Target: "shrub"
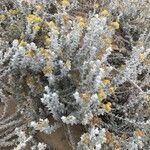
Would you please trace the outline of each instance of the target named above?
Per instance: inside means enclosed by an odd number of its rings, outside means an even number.
[[[149,42],[150,38],[149,29],[149,25],[150,13],[149,9],[150,3],[145,0],[141,1],[137,0],[130,1],[118,0],[107,1],[103,0],[96,1],[58,0],[1,0],[0,31],[1,35],[0,40],[0,96],[1,104],[4,104],[3,111],[0,121],[0,148],[9,147],[16,150],[28,148],[43,150],[51,146],[46,143],[39,141],[36,137],[37,133],[51,134],[59,128],[64,128],[68,137],[72,149],[83,150],[98,150],[102,149],[127,150],[149,149],[150,128],[150,84],[149,80],[150,70],[149,64],[150,48]],[[72,132],[72,126],[76,127],[79,126],[85,130],[80,139],[75,140],[75,136]],[[9,115],[10,107],[14,108],[13,114]]]

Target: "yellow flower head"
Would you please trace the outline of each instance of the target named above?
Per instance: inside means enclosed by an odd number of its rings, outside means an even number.
[[[102,100],[107,97],[106,96],[106,95],[103,89],[100,89],[98,92],[98,97],[101,101]]]
[[[42,21],[41,17],[31,14],[29,14],[26,18],[29,23],[37,23],[42,22]]]
[[[144,95],[144,99],[150,102],[150,95],[146,95],[145,97]]]
[[[27,44],[28,43],[22,40],[21,41],[19,45],[20,46],[25,47]]]
[[[100,6],[99,3],[95,3],[94,6],[96,8],[98,8]]]
[[[110,87],[109,90],[110,94],[114,93],[116,89],[115,87]]]
[[[118,22],[116,21],[117,22],[113,22],[110,24],[112,28],[113,27],[115,29],[119,29],[120,26]]]
[[[110,15],[108,11],[107,10],[103,10],[100,14],[103,16],[109,16]]]
[[[44,70],[42,70],[45,75],[51,73],[52,73],[53,69],[52,66],[48,65],[47,65],[42,69]]]
[[[110,80],[106,79],[105,79],[101,81],[104,83],[102,84],[106,85],[110,84]]]
[[[89,100],[91,96],[91,94],[87,92],[83,93],[81,93],[80,96],[85,102],[89,101]]]
[[[49,21],[51,22],[47,22],[47,24],[51,30],[57,33],[59,33],[59,29],[53,21]]]
[[[35,31],[39,31],[40,30],[40,26],[39,25],[35,25],[31,28]]]
[[[82,135],[82,139],[83,143],[85,143],[87,146],[91,141],[90,142],[90,137],[89,133],[85,133]]]
[[[104,39],[105,43],[109,45],[111,45],[113,41],[112,40],[111,38],[108,38]]]
[[[71,68],[71,61],[69,60],[67,60],[65,64],[65,67],[70,70]]]
[[[78,24],[79,24],[81,28],[84,28],[86,25],[85,19],[81,16],[76,16],[76,20]]]
[[[0,21],[6,20],[4,19],[6,18],[5,15],[1,14],[0,17]]]
[[[11,9],[8,11],[8,15],[17,15],[17,14],[19,11],[15,9],[13,9],[15,10]]]
[[[48,49],[40,48],[39,51],[40,54],[47,58],[50,56],[47,50]]]
[[[122,64],[119,69],[121,70],[125,70],[126,66],[127,65]]]
[[[69,6],[70,4],[69,0],[62,0],[61,2],[62,6]]]
[[[43,6],[39,4],[35,6],[35,7],[37,11],[41,11],[43,8]]]
[[[39,49],[40,54],[43,54],[41,55],[45,54],[46,50],[47,49],[44,49],[43,47]]]
[[[65,25],[67,23],[69,19],[69,15],[63,15],[62,18],[63,18]]]
[[[103,104],[103,109],[104,109],[109,112],[109,110],[110,112],[112,108],[112,104],[109,102],[105,103],[107,104]]]
[[[34,55],[34,51],[31,49],[29,49],[26,53],[25,55],[30,58],[32,58]]]
[[[45,44],[48,45],[51,43],[51,38],[47,36],[45,36]]]
[[[140,53],[139,56],[140,61],[144,61],[145,57],[144,53]]]

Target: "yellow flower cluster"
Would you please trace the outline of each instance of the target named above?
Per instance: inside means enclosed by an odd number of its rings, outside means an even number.
[[[146,95],[145,97],[144,95],[144,99],[150,102],[150,95]]]
[[[50,28],[50,29],[58,34],[59,33],[59,29],[56,24],[52,21],[48,22],[46,22],[47,24]]]
[[[47,58],[48,58],[49,54],[47,50],[43,48],[40,48],[39,51],[39,53]]]
[[[99,3],[95,3],[94,6],[96,8],[98,8],[100,6]]]
[[[84,28],[86,25],[85,19],[81,16],[76,16],[76,20],[78,24],[79,24],[81,28]]]
[[[43,8],[43,6],[39,4],[35,6],[35,7],[37,11],[41,11]]]
[[[52,73],[53,69],[50,65],[46,65],[43,69],[44,70],[42,70],[45,75],[49,73]]]
[[[103,16],[109,16],[110,15],[108,11],[107,10],[103,10],[100,14]]]
[[[112,47],[112,42],[113,42],[111,38],[105,38],[104,40],[105,44],[109,47]]]
[[[63,15],[62,18],[63,18],[65,25],[67,23],[69,19],[69,15]]]
[[[70,70],[71,68],[71,61],[69,60],[67,60],[65,64],[65,67]]]
[[[39,31],[40,30],[40,26],[36,24],[37,25],[33,25],[32,29],[35,31]]]
[[[88,102],[90,100],[91,94],[87,92],[83,92],[85,93],[81,93],[80,96],[85,102]]]
[[[106,94],[103,89],[100,89],[98,92],[98,96],[99,100],[104,100],[102,99],[106,98],[107,95]]]
[[[117,21],[115,22],[111,22],[110,26],[111,24],[111,28],[112,27],[115,29],[119,29],[120,25]]]
[[[114,93],[116,89],[116,88],[111,86],[109,89],[110,94]]]
[[[38,15],[29,14],[26,18],[29,23],[37,23],[42,22],[42,21],[41,17],[37,16]]]
[[[40,54],[43,54],[41,55],[45,54],[46,50],[47,49],[44,49],[43,47],[39,49]]]
[[[27,44],[28,43],[22,40],[21,41],[19,45],[20,46],[25,47]]]
[[[6,18],[5,15],[1,14],[0,17],[0,21],[6,20],[4,19]]]
[[[15,9],[13,9],[15,10],[11,9],[8,11],[8,15],[17,15],[19,11]]]
[[[62,0],[61,2],[62,6],[69,6],[70,4],[69,0]]]
[[[87,144],[88,145],[91,141],[90,142],[90,137],[89,133],[85,133],[82,135],[82,139],[83,143]]]
[[[109,112],[110,112],[112,108],[112,104],[109,102],[105,103],[107,104],[103,104],[102,108],[103,106],[103,110],[104,109]]]
[[[32,58],[34,55],[34,51],[31,49],[29,49],[26,53],[25,55],[30,58]]]
[[[51,42],[51,38],[49,36],[45,36],[45,45],[48,46]]]
[[[140,61],[144,61],[145,57],[144,53],[140,53],[139,56]]]
[[[102,83],[105,85],[109,85],[110,84],[110,80],[106,79],[102,80]]]

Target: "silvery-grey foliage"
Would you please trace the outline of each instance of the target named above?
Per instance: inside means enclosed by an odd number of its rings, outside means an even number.
[[[137,150],[139,149],[148,150],[150,144],[149,140],[150,136],[150,72],[150,20],[150,3],[146,0],[86,0],[1,0],[0,5],[0,105],[0,112],[2,112],[0,118],[0,149],[6,148],[16,150],[25,149],[29,147],[33,150],[43,150],[51,146],[36,138],[39,133],[53,136],[53,132],[60,128],[65,131],[65,135],[68,140],[68,148],[75,150],[99,150],[103,149],[122,150]],[[83,131],[80,135],[80,139],[76,139],[74,131],[80,127]]]

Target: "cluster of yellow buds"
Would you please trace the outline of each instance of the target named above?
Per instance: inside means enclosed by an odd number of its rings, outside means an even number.
[[[51,30],[57,33],[59,33],[59,29],[56,24],[52,21],[48,22],[46,22],[46,23]]]
[[[87,92],[83,92],[85,93],[81,93],[80,96],[85,102],[88,102],[90,100],[91,94]]]
[[[1,14],[0,17],[0,21],[4,21],[6,19],[5,15]]]
[[[48,58],[49,54],[47,50],[48,49],[40,48],[39,51],[39,53],[47,58]]]
[[[84,28],[86,26],[86,22],[84,18],[81,16],[76,16],[76,20],[78,24],[79,24],[81,28]]]
[[[65,7],[70,5],[70,4],[69,0],[62,0],[61,3],[62,6],[66,6]]]
[[[107,47],[112,47],[112,42],[113,42],[111,38],[105,38],[103,39]]]
[[[46,35],[44,38],[45,40],[45,44],[46,46],[50,45],[51,41],[51,38],[50,37]]]
[[[11,9],[8,11],[8,15],[12,16],[13,15],[17,15],[19,11],[20,10],[15,9]]]
[[[110,80],[108,79],[103,79],[102,82],[104,85],[109,85],[110,84]]]
[[[116,87],[111,86],[109,89],[110,94],[113,94],[115,92],[116,88]]]
[[[39,31],[40,30],[40,26],[36,24],[34,26],[33,24],[33,28],[32,26],[33,31]]]
[[[116,20],[115,22],[111,22],[110,26],[111,24],[111,28],[112,27],[115,29],[119,29],[120,25]]]
[[[100,15],[105,16],[109,16],[110,14],[106,9],[104,10],[100,13]]]
[[[146,95],[145,94],[144,99],[150,102],[150,95]]]
[[[27,45],[27,42],[26,42],[22,40],[21,41],[19,45],[19,46],[24,47]]]
[[[106,98],[107,96],[103,89],[100,89],[98,92],[98,97],[100,101]]]
[[[37,11],[41,11],[43,8],[43,6],[39,4],[35,6],[35,7]]]
[[[89,133],[84,133],[81,137],[81,141],[86,144],[87,144],[87,145],[91,142]]]
[[[32,49],[28,49],[30,50],[27,50],[26,54],[25,54],[27,57],[32,58],[34,55],[35,54],[33,50]]]
[[[145,57],[144,53],[140,53],[139,56],[140,61],[144,61]]]
[[[99,6],[99,3],[95,3],[94,6],[95,8],[99,8],[100,4]]]
[[[52,66],[48,65],[47,65],[42,69],[44,70],[42,70],[45,75],[51,73],[52,73],[53,69]]]
[[[31,14],[29,14],[26,18],[29,23],[37,23],[42,22],[42,18],[39,16]]]
[[[125,70],[126,69],[126,65],[124,64],[123,64],[118,68],[121,70]]]
[[[62,17],[65,24],[67,23],[69,19],[69,15],[65,14],[67,15],[63,15]]]
[[[112,106],[111,102],[107,102],[105,105],[104,103],[102,107],[104,107],[102,108],[109,112],[111,111],[112,107]]]
[[[69,71],[71,68],[71,61],[69,60],[67,60],[65,64],[65,66]]]

